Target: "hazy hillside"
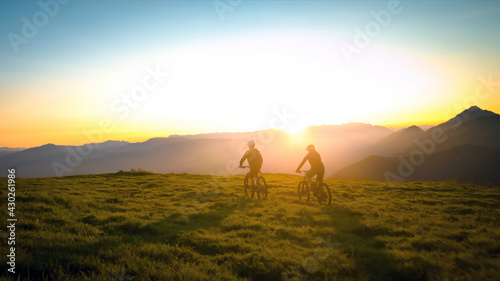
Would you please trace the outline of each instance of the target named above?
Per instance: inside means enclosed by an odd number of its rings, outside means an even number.
[[[446,141],[440,143],[436,143],[436,151],[449,149],[450,148],[467,144],[473,144],[493,148],[500,148],[500,115],[479,108],[474,106],[457,115],[457,116],[439,125],[432,127],[425,131],[415,125],[392,133],[364,150],[364,154],[385,156],[390,157],[403,153],[403,154],[419,148],[416,143],[417,140],[432,139],[432,134],[439,130],[446,137]]]
[[[474,107],[471,107],[448,121],[424,132],[413,127],[392,134],[383,139],[369,149],[373,155],[391,156],[389,158],[372,156],[354,164],[345,167],[332,175],[338,178],[387,180],[387,171],[404,180],[454,180],[484,183],[500,184],[500,177],[498,171],[500,164],[500,115]],[[407,133],[411,129],[412,133]]]
[[[297,148],[303,150],[308,143],[314,143],[318,151],[321,155],[326,168],[326,174],[330,174],[348,165],[356,162],[371,154],[370,152],[365,150],[369,146],[390,134],[392,131],[384,127],[367,124],[357,123],[351,123],[341,126],[313,126],[308,129],[307,134],[309,138],[301,143],[302,147]],[[299,163],[294,163],[295,168]]]
[[[396,176],[400,176],[398,169],[402,160],[422,154],[423,161],[417,159],[410,176],[403,173],[403,180],[444,180],[453,179],[497,183],[496,171],[489,168],[498,166],[498,150],[500,150],[500,115],[472,107],[448,121],[425,131],[415,126],[394,132],[384,127],[355,123],[334,126],[328,125],[310,127],[302,134],[294,135],[278,130],[269,130],[241,133],[217,133],[181,136],[174,135],[167,138],[155,138],[139,143],[132,143],[117,141],[89,144],[82,147],[68,146],[46,145],[0,156],[0,169],[17,168],[19,177],[45,177],[65,175],[108,173],[138,168],[160,173],[191,173],[224,175],[241,173],[237,166],[240,158],[247,148],[247,140],[255,140],[265,160],[261,171],[270,172],[292,173],[306,154],[305,147],[309,144],[314,144],[321,155],[326,168],[326,174],[344,178],[386,180],[385,171],[392,171]]]
[[[487,110],[484,110],[476,106],[471,106],[471,107],[463,111],[456,116],[447,121],[440,125],[438,126],[444,130],[453,129],[455,129],[462,124],[467,121],[470,121],[480,117],[489,117],[499,115],[495,113]]]
[[[479,107],[473,106],[459,114],[455,117],[442,124],[428,130],[422,135],[421,139],[432,139],[432,135],[437,131],[441,131],[447,139],[441,143],[436,143],[436,151],[449,149],[455,147],[467,144],[471,144],[483,146],[491,148],[500,148],[500,115],[496,114],[492,112],[480,109]],[[415,144],[408,149],[411,150],[418,148]]]
[[[53,167],[55,165],[64,171],[64,175],[107,173],[138,168],[160,173],[177,172],[226,175],[242,172],[236,166],[247,147],[246,142],[251,139],[255,140],[264,158],[263,171],[292,173],[305,155],[305,147],[313,142],[322,156],[328,171],[332,172],[353,162],[352,153],[368,146],[390,133],[388,129],[367,124],[347,124],[334,126],[312,126],[302,135],[291,135],[279,130],[270,130],[242,133],[218,133],[182,136],[171,136],[167,138],[155,138],[139,143],[109,141],[99,144],[91,144],[83,147],[47,145],[29,149],[0,157],[0,170],[12,167],[18,168],[18,175],[24,177],[58,176]]]
[[[333,174],[332,178],[347,179],[370,180],[376,180],[383,181],[385,180],[384,173],[387,171],[393,171],[397,168],[398,162],[396,158],[386,157],[382,156],[372,155],[356,163],[343,168]]]
[[[1,147],[0,150],[0,157],[16,152],[24,150],[24,148],[15,148]]]
[[[424,136],[424,131],[420,128],[416,126],[411,126],[407,128],[402,129],[387,136],[374,144],[363,151],[365,154],[385,156],[393,156],[396,154],[406,151],[411,147],[415,145],[415,140],[416,140]]]
[[[84,148],[73,146],[59,146],[52,144],[48,144],[39,147],[31,148],[21,151],[13,153],[0,157],[0,169],[16,168],[19,176],[24,177],[43,177],[56,176],[52,164],[55,162],[61,163],[73,169],[72,165],[76,163],[82,163],[84,162],[80,156],[74,156],[78,154],[78,149],[82,149]],[[89,159],[98,158],[111,153],[125,144],[122,142],[106,142],[101,144],[91,144],[92,152],[85,160]],[[105,164],[101,164],[100,167],[104,168]],[[74,165],[78,167],[80,165]]]
[[[431,181],[438,181],[455,180],[463,182],[473,182],[485,184],[489,183],[500,185],[500,175],[499,171],[500,163],[500,150],[492,149],[480,146],[468,144],[443,151],[436,152],[425,159],[421,165],[413,165],[407,160],[403,161],[399,158],[393,157],[389,158],[381,156],[371,156],[355,164],[345,167],[333,175],[334,178],[352,179],[392,180],[396,180],[387,174],[389,172],[408,181],[422,180]],[[408,159],[408,156],[404,156],[403,159]]]

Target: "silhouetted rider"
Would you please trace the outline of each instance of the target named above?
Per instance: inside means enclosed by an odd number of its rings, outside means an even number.
[[[318,185],[319,187],[323,181],[325,170],[323,163],[322,163],[320,154],[316,151],[314,145],[310,144],[312,145],[307,146],[306,151],[307,149],[308,153],[304,158],[300,164],[295,172],[300,174],[300,170],[307,160],[309,162],[311,166],[310,170],[307,172],[306,177],[312,186],[313,182],[311,178],[316,175],[317,175],[317,179]]]
[[[255,188],[255,184],[259,171],[260,173],[261,166],[262,168],[263,159],[260,153],[256,148],[255,150],[255,143],[252,139],[247,143],[249,148],[243,156],[240,161],[240,168],[241,168],[245,160],[247,160],[250,167],[249,175],[251,180],[251,186]]]

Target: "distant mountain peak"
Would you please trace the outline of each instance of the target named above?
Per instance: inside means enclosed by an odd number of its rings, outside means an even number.
[[[423,130],[419,127],[415,125],[413,125],[403,130],[406,132],[423,132]]]
[[[439,126],[450,126],[453,124],[460,124],[464,122],[468,121],[481,117],[488,117],[497,115],[496,113],[486,110],[484,110],[479,107],[474,105],[464,110],[460,113],[454,117]]]
[[[43,148],[42,147],[44,148],[49,148],[58,146],[52,143],[48,143],[39,147]]]
[[[412,126],[405,128],[399,130],[392,134],[395,136],[403,136],[401,135],[411,136],[413,137],[420,134],[424,132],[421,128],[415,125],[412,125]]]
[[[129,143],[125,141],[113,140],[108,140],[100,144],[116,144],[125,143]]]
[[[473,105],[475,106],[472,106],[468,109],[465,111],[474,111],[478,110],[485,111],[483,110],[477,106]]]
[[[461,112],[459,115],[469,115],[469,114],[476,117],[487,116],[491,116],[496,114],[492,112],[487,110],[484,110],[479,107],[474,105],[467,109]]]

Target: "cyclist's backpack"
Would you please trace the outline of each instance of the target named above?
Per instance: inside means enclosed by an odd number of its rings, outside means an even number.
[[[263,163],[263,159],[260,153],[256,148],[255,150],[254,159],[254,163],[262,165],[261,164]]]

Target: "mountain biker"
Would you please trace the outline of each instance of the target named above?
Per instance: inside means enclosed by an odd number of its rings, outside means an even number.
[[[310,144],[311,145],[308,145],[306,149],[308,153],[304,158],[300,164],[295,172],[300,174],[300,170],[307,160],[309,162],[311,166],[310,170],[306,173],[306,177],[312,187],[313,184],[312,177],[316,175],[317,175],[317,178],[318,186],[322,186],[321,185],[323,181],[325,170],[323,163],[322,163],[320,154],[316,151],[314,145]]]
[[[249,148],[245,153],[241,159],[240,162],[240,168],[242,168],[243,163],[246,159],[247,160],[250,167],[249,176],[251,180],[251,184],[252,188],[255,187],[255,183],[257,179],[258,173],[259,173],[262,166],[263,160],[263,159],[260,153],[256,148],[255,150],[255,142],[251,139],[247,144]]]

